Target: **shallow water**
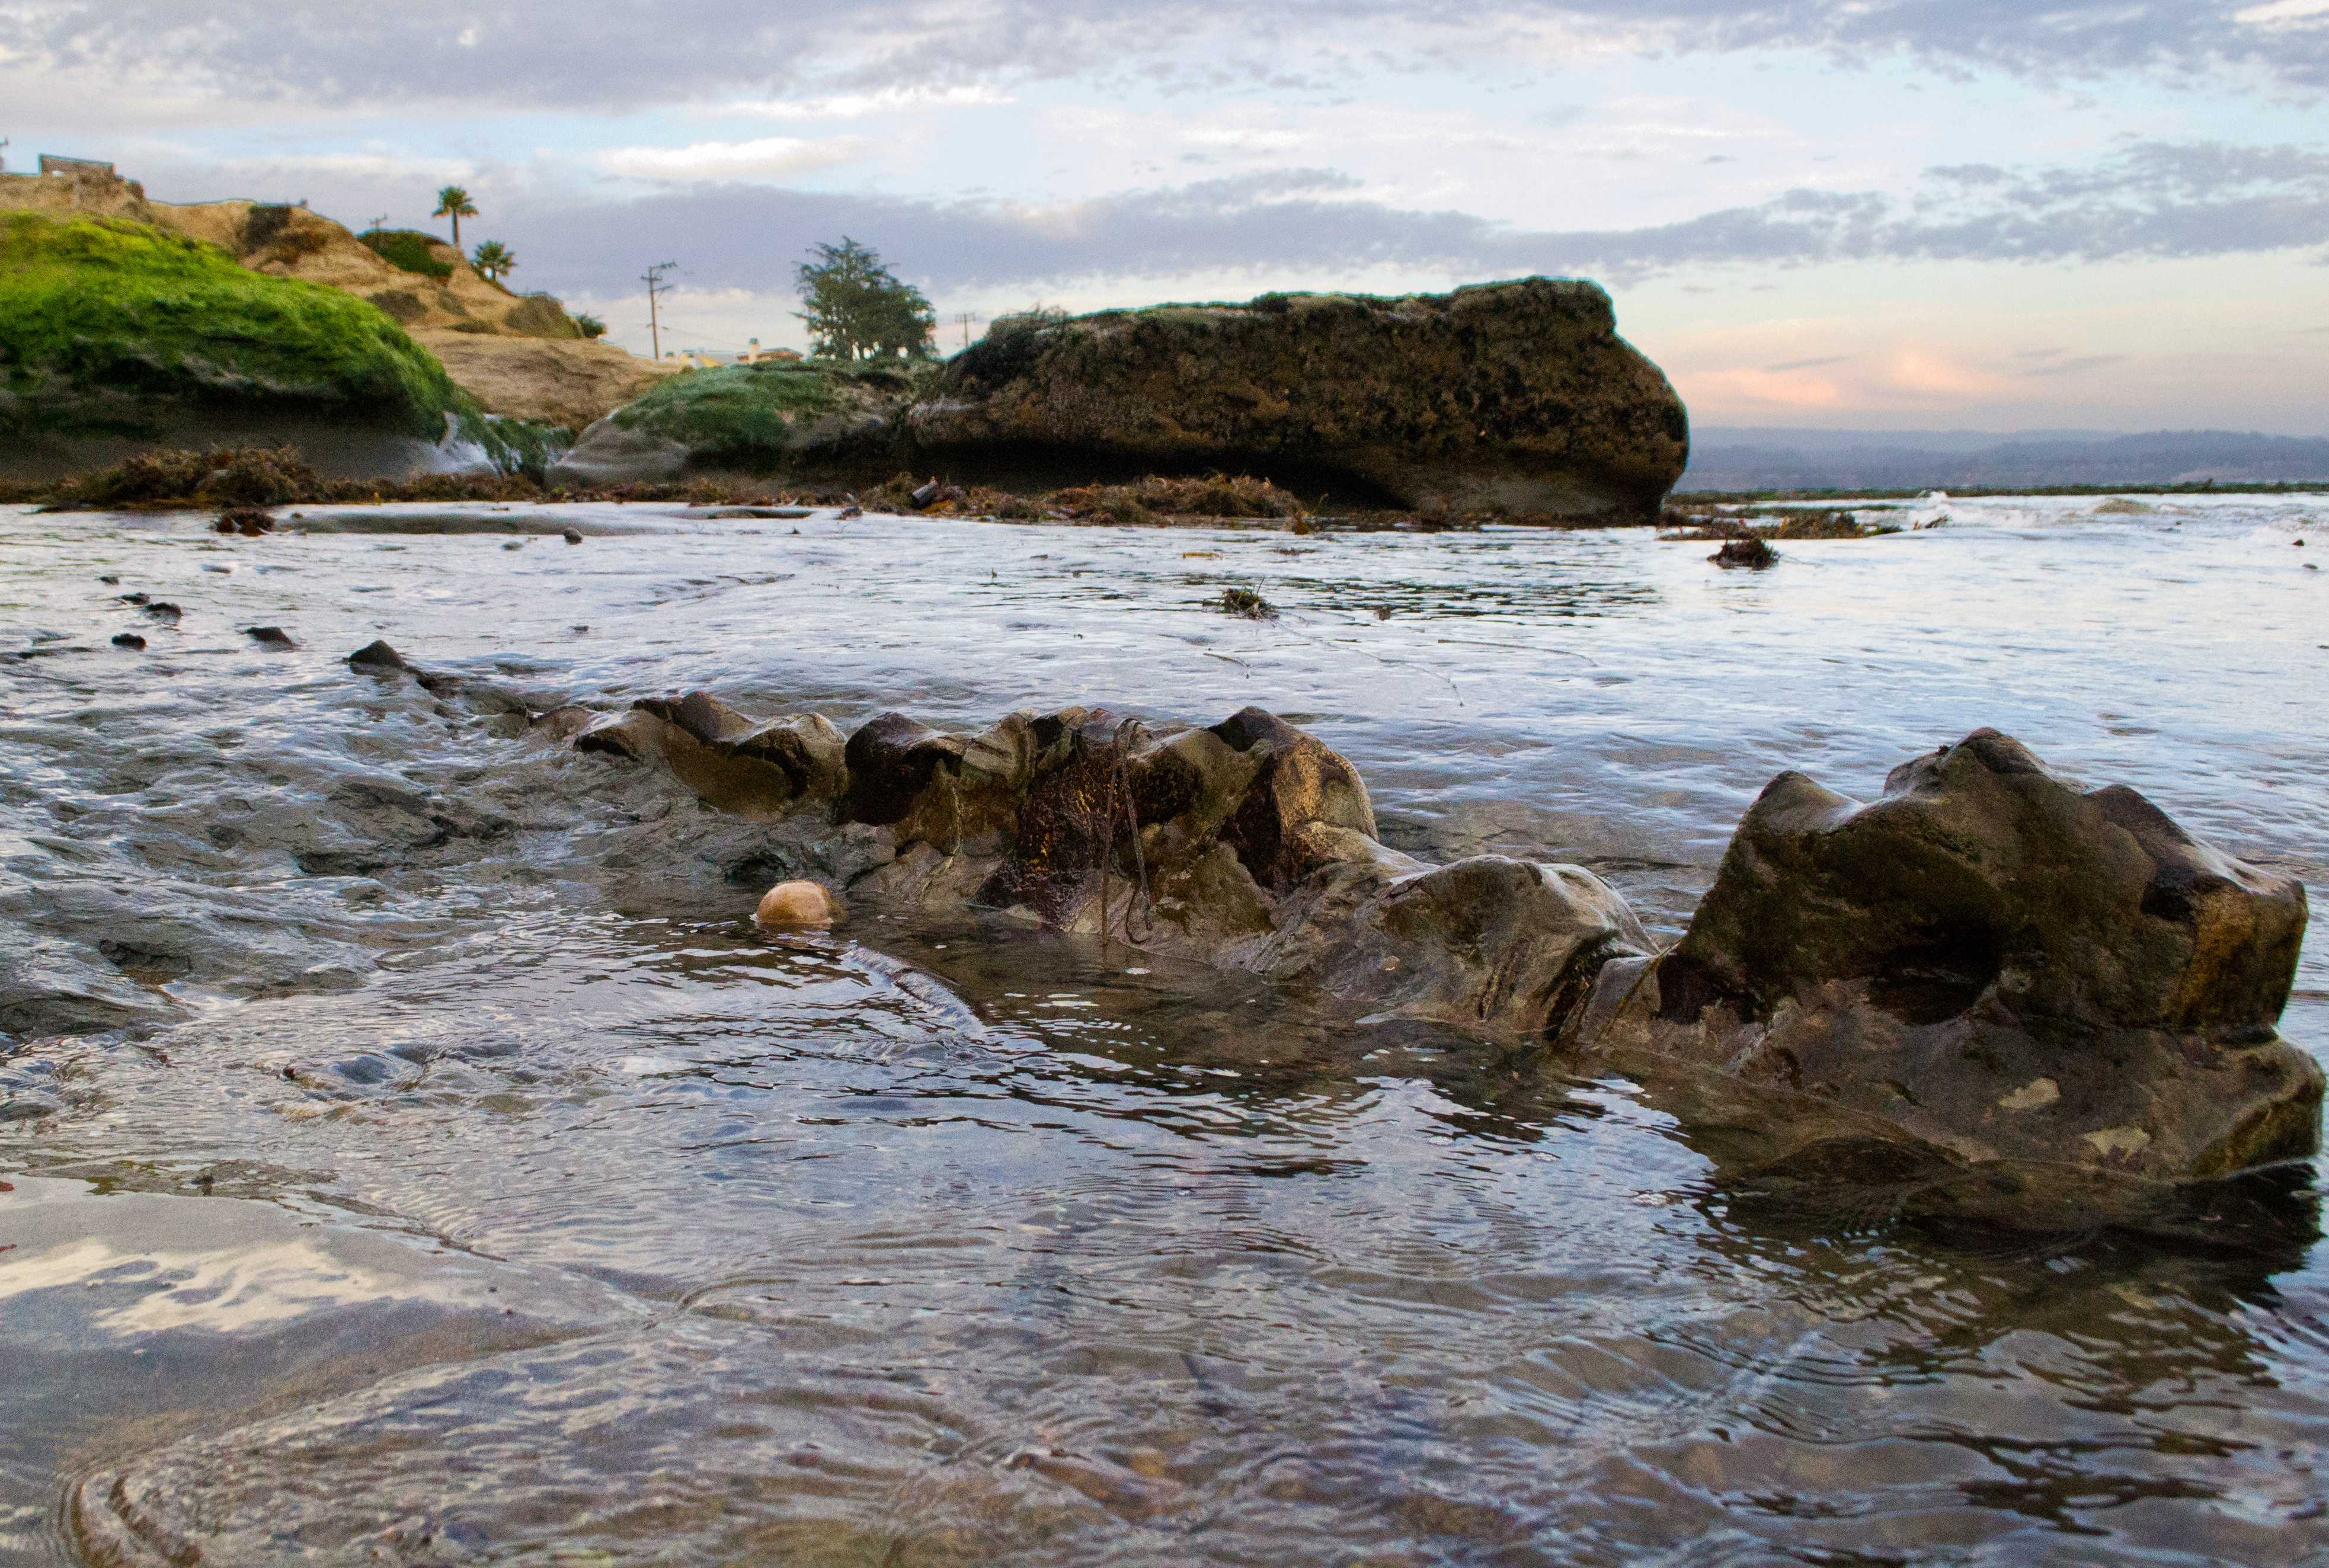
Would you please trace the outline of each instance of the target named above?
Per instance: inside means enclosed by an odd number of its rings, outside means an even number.
[[[2271,1230],[2205,1249],[2113,1234],[1936,1233],[1840,1193],[1760,1202],[1725,1186],[1702,1138],[1636,1086],[1453,1035],[1347,1026],[1262,985],[976,922],[944,930],[859,919],[830,939],[772,944],[743,921],[770,864],[764,837],[618,764],[549,749],[483,695],[447,702],[339,662],[370,638],[540,706],[704,687],[752,712],[818,708],[845,726],[887,706],[949,725],[1072,701],[1204,723],[1256,702],[1314,729],[1367,774],[1388,838],[1436,859],[1489,848],[1592,864],[1675,932],[1754,791],[1787,766],[1863,796],[1902,758],[1990,723],[2087,782],[2132,782],[2206,837],[2329,888],[2329,500],[2220,497],[2098,517],[2089,501],[1951,502],[1947,527],[1867,541],[1788,544],[1773,571],[1733,574],[1646,534],[1130,532],[864,518],[735,524],[651,506],[310,512],[311,531],[222,541],[194,519],[0,515],[1,648],[0,811],[0,1562],[1042,1563],[2284,1563],[2329,1554],[2329,1281],[2307,1170]],[[2284,1031],[2312,1051],[2329,1045],[2329,940],[2312,940]],[[1227,584],[1259,588],[1282,613],[1249,623],[1207,608]],[[183,607],[173,627],[115,598],[137,590]],[[304,646],[268,652],[248,626],[279,625]]]

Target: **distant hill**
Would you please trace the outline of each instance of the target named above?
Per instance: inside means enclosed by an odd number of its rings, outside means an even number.
[[[2009,434],[1960,431],[1861,431],[1710,426],[1693,430],[1691,461],[1676,490],[1960,488],[2065,485],[2135,486],[2202,482],[2329,482],[2329,439],[2203,430],[2164,431],[2132,435],[2085,430],[2042,430]]]

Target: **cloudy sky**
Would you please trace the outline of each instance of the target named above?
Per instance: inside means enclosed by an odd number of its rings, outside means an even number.
[[[426,225],[435,187],[458,181],[483,210],[464,238],[502,240],[521,260],[514,280],[604,316],[619,342],[646,348],[645,266],[679,263],[665,346],[798,343],[791,268],[810,242],[849,235],[872,245],[936,300],[948,326],[1040,301],[1080,308],[1315,287],[1394,293],[1533,272],[1596,277],[1616,296],[1621,330],[1669,370],[1701,423],[1928,429],[2216,428],[2329,434],[2329,0],[1283,0],[1266,5],[1205,0],[562,0],[555,5],[325,0],[0,0],[0,156],[20,169],[39,151],[113,159],[159,200],[303,199],[345,222]]]

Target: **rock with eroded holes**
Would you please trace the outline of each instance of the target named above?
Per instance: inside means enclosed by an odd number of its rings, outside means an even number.
[[[2275,1032],[2291,987],[2308,912],[2303,886],[2201,844],[2132,789],[2079,789],[2006,736],[1985,730],[1894,770],[1880,799],[1862,805],[1792,772],[1775,779],[1748,813],[1683,939],[1655,960],[1609,964],[1564,1034],[1585,1048],[1645,1050],[1893,1128],[1963,1162],[2090,1167],[2164,1181],[2212,1176],[2311,1154],[2319,1147],[2322,1069]]]
[[[1754,1102],[1763,1159],[1864,1169],[1871,1146],[1906,1169],[2053,1169],[2056,1190],[2130,1176],[2165,1183],[2216,1176],[2307,1155],[2318,1148],[2323,1072],[2275,1033],[2306,923],[2303,887],[2201,845],[2132,789],[2080,790],[2009,739],[1985,731],[1895,770],[1881,799],[1862,805],[1791,773],[1774,780],[1748,814],[1683,940],[1661,955],[1619,895],[1584,869],[1487,855],[1433,866],[1381,845],[1364,780],[1317,739],[1259,709],[1160,736],[1098,708],[1012,713],[979,733],[948,733],[885,713],[847,736],[815,714],[764,722],[697,694],[641,702],[582,731],[574,745],[663,766],[713,807],[783,821],[806,864],[881,907],[1012,911],[1028,921],[1291,981],[1373,1013],[1554,1043],[1579,1055],[1693,1075],[1709,1104]],[[556,709],[535,723],[552,737],[572,732],[578,710]]]

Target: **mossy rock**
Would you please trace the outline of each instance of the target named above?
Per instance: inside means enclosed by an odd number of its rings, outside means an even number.
[[[436,360],[378,307],[337,290],[247,270],[216,247],[126,220],[63,220],[21,211],[0,215],[0,270],[10,281],[0,294],[0,430],[49,435],[142,433],[191,408],[279,412],[436,440],[470,406]]]
[[[686,471],[776,472],[821,471],[878,463],[894,454],[899,417],[919,383],[895,368],[853,365],[826,361],[773,361],[697,370],[669,377],[590,428],[563,462],[570,477],[596,481],[673,478]]]
[[[1430,296],[1266,295],[1244,305],[1174,305],[1062,319],[1040,316],[1006,318],[947,366],[942,385],[909,417],[923,467],[956,458],[1137,471],[1246,471],[1300,489],[1434,511],[1489,512],[1572,521],[1650,521],[1688,458],[1688,425],[1683,405],[1658,368],[1617,335],[1609,297],[1590,282],[1535,278]]]

